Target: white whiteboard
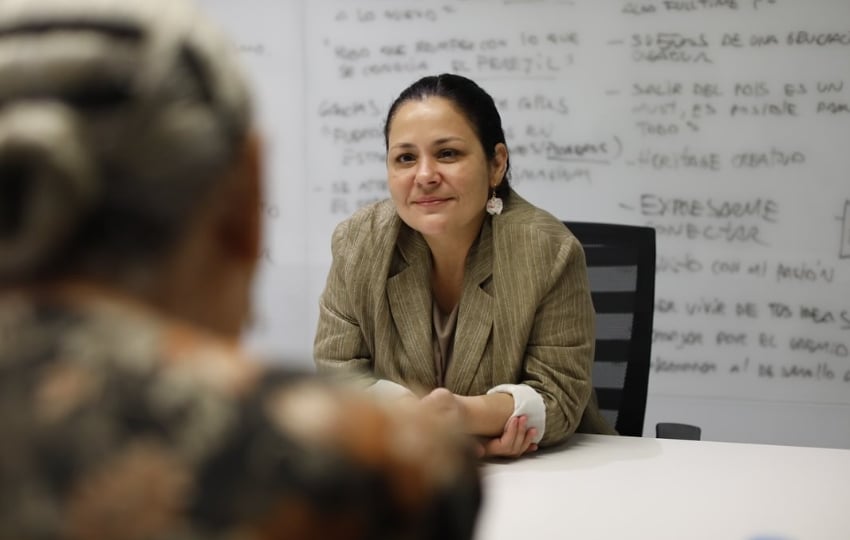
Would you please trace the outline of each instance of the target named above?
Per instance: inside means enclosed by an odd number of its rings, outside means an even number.
[[[266,256],[257,290],[258,319],[247,337],[249,345],[268,357],[309,366],[318,302],[330,260],[330,237],[333,226],[360,206],[386,196],[382,131],[383,118],[394,95],[418,77],[452,70],[475,79],[497,99],[507,130],[515,187],[521,195],[564,219],[653,225],[658,231],[657,304],[646,434],[651,435],[658,420],[700,424],[704,439],[850,447],[850,3],[846,0],[648,0],[639,2],[586,0],[325,0],[205,0],[201,2],[233,36],[257,88],[260,122],[268,143]]]

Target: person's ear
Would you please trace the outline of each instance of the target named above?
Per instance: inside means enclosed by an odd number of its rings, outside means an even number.
[[[219,203],[222,209],[218,230],[222,247],[232,256],[245,261],[255,262],[260,256],[261,247],[262,213],[262,152],[260,138],[255,132],[250,132],[246,138],[227,174],[226,185]]]
[[[498,187],[501,183],[504,177],[507,168],[508,156],[508,151],[506,145],[503,143],[499,143],[495,145],[494,156],[492,160],[490,184],[492,188]]]

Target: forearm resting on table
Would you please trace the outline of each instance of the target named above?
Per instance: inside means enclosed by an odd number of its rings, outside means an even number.
[[[463,408],[463,414],[467,432],[473,435],[482,436],[498,436],[502,434],[508,420],[514,412],[514,399],[512,395],[505,393],[494,393],[489,395],[467,396],[456,396]]]
[[[420,399],[438,413],[453,416],[460,422],[463,430],[471,435],[486,437],[497,437],[502,435],[509,419],[515,415],[527,417],[528,427],[537,429],[534,442],[538,442],[542,436],[545,414],[542,401],[536,392],[523,385],[503,385],[493,389],[485,395],[465,396],[454,394],[444,388],[435,389]],[[420,400],[409,388],[387,380],[380,380],[369,388],[375,394],[401,402]],[[519,395],[519,404],[516,400]]]

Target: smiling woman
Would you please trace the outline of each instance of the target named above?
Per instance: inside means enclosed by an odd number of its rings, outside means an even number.
[[[314,354],[319,371],[355,379],[381,395],[419,403],[460,419],[468,433],[478,436],[482,455],[517,456],[563,440],[577,430],[614,433],[598,413],[590,381],[594,342],[594,314],[589,293],[583,249],[575,237],[553,216],[521,199],[509,186],[509,155],[498,111],[491,96],[470,79],[446,73],[420,79],[401,93],[389,110],[384,132],[387,155],[387,181],[391,198],[362,209],[337,227],[332,241],[333,261],[322,298]]]
[[[432,250],[439,249],[447,256],[454,254],[463,257],[480,229],[485,215],[483,211],[490,192],[502,181],[507,165],[507,151],[504,143],[497,144],[493,157],[488,159],[472,127],[452,102],[444,98],[433,97],[418,101],[408,101],[394,112],[387,161],[389,191],[401,219],[408,225],[422,234]],[[440,257],[434,261],[440,263],[447,259]],[[439,280],[441,268],[437,268],[436,276]],[[452,305],[446,305],[446,311],[451,311]]]

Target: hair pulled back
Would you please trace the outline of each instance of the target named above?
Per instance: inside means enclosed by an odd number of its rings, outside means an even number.
[[[94,268],[120,274],[121,269],[149,263],[166,253],[244,140],[250,125],[250,101],[245,80],[234,59],[234,46],[186,0],[4,0],[0,5],[0,284],[65,272],[87,272]]]

